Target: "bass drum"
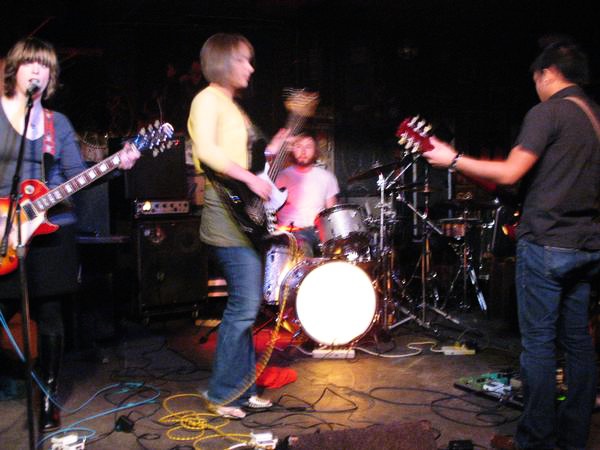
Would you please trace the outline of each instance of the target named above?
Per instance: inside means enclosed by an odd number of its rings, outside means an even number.
[[[377,304],[375,291],[369,275],[360,267],[347,261],[318,258],[311,258],[299,262],[286,276],[280,290],[280,303],[287,294],[286,304],[294,307],[295,320],[306,335],[316,342],[325,346],[340,346],[355,342],[367,333],[377,318]]]

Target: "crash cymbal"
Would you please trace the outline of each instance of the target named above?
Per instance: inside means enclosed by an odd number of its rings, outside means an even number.
[[[382,164],[378,162],[376,162],[367,170],[354,175],[348,178],[346,182],[351,182],[369,178],[376,176],[385,172],[390,171],[398,167],[400,163],[398,161],[394,161],[394,162]]]

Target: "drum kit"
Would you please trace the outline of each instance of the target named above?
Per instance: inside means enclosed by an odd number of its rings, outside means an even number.
[[[415,158],[403,167],[400,163],[378,164],[348,179],[348,182],[377,177],[378,202],[375,214],[367,213],[367,208],[354,204],[344,203],[322,210],[315,219],[315,227],[319,237],[321,253],[319,257],[306,257],[285,239],[274,240],[265,255],[264,299],[266,304],[281,307],[282,303],[287,304],[286,320],[292,323],[293,329],[321,346],[331,348],[353,346],[369,333],[388,332],[407,321],[415,321],[419,326],[430,328],[432,314],[460,325],[460,321],[445,310],[448,298],[453,294],[461,300],[459,307],[470,307],[469,291],[473,291],[481,312],[487,312],[487,305],[479,285],[473,257],[473,250],[468,238],[472,231],[485,229],[480,218],[472,216],[473,201],[463,198],[451,201],[448,207],[460,210],[460,215],[434,221],[429,218],[429,198],[434,189],[430,186],[427,168],[422,183],[400,184],[404,173],[415,163]],[[414,269],[408,270],[411,276],[404,278],[400,275],[398,251],[396,247],[396,229],[403,220],[399,218],[399,205],[404,205],[412,216],[421,224],[420,255]],[[431,262],[431,239],[434,234],[448,242],[457,259],[457,268],[443,299],[439,295]],[[423,202],[420,208],[409,201],[409,194],[422,194]],[[420,288],[415,295],[411,288],[416,285]],[[485,242],[478,251],[485,252]]]

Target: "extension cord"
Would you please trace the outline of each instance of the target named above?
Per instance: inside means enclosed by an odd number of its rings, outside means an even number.
[[[474,349],[470,349],[464,346],[454,345],[452,346],[442,346],[441,351],[446,355],[472,355],[476,354]]]
[[[321,348],[319,349],[314,349],[312,352],[312,357],[319,359],[351,359],[355,358],[355,349],[333,349]]]

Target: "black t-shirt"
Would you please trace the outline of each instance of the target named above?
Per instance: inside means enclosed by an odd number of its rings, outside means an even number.
[[[526,115],[516,144],[538,155],[539,159],[523,180],[521,188],[523,193],[523,206],[521,219],[516,236],[543,245],[591,250],[600,248],[600,223],[599,219],[600,191],[600,142],[588,117],[578,105],[563,97],[574,96],[581,98],[592,108],[596,116],[600,118],[600,108],[586,96],[579,87],[571,86],[560,91],[547,100],[536,105]]]

